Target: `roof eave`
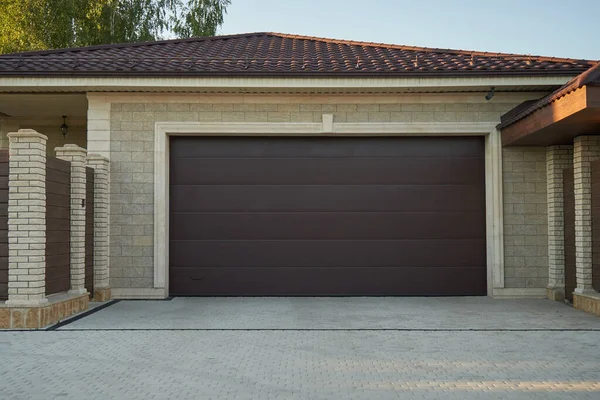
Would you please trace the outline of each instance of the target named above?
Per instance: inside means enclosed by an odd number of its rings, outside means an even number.
[[[178,72],[156,72],[152,71],[140,72],[117,72],[95,71],[78,72],[68,71],[44,71],[26,72],[16,71],[0,72],[0,77],[37,77],[41,78],[64,77],[74,77],[78,78],[93,77],[104,77],[133,78],[146,77],[177,78],[186,77],[190,78],[197,77],[209,78],[214,77],[245,78],[250,78],[254,77],[263,78],[267,77],[272,78],[374,78],[382,79],[395,78],[443,78],[498,77],[574,77],[584,70],[574,70],[567,71],[521,71],[517,70],[511,71],[451,71],[447,72],[429,71],[410,71],[388,72],[384,73],[367,71],[354,73],[350,72],[262,72],[197,72],[191,73],[186,71]]]
[[[571,143],[575,137],[583,134],[596,133],[600,128],[600,86],[586,86],[571,91],[563,96],[535,110],[524,117],[503,123],[497,126],[501,132],[503,146],[531,145],[544,146]]]
[[[487,75],[475,76],[380,76],[331,76],[327,75],[295,77],[291,76],[280,77],[272,76],[245,76],[233,77],[229,75],[215,76],[147,76],[131,77],[109,76],[89,76],[83,77],[63,75],[59,76],[0,76],[0,92],[14,92],[25,91],[29,92],[52,91],[64,92],[69,91],[81,92],[90,91],[171,91],[234,90],[238,91],[277,90],[335,90],[414,91],[487,91],[491,87],[495,87],[497,91],[548,91],[564,84],[570,78],[567,76],[491,76]]]

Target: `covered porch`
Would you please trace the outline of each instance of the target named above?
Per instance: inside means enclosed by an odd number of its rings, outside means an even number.
[[[107,264],[108,186],[108,159],[98,154],[87,152],[87,116],[88,102],[85,94],[70,93],[60,94],[25,94],[0,94],[0,232],[0,328],[38,328],[46,326],[87,308],[89,300],[104,301],[110,297]]]
[[[548,96],[536,101],[526,102],[505,114],[498,128],[501,132],[503,146],[542,146],[546,148],[548,219],[548,251],[549,269],[548,298],[558,301],[568,300],[577,308],[600,315],[600,92],[600,63]]]
[[[33,129],[48,137],[47,149],[48,155],[54,155],[54,149],[65,144],[75,144],[83,148],[87,148],[87,119],[88,101],[85,93],[0,93],[0,149],[8,149],[8,139],[6,135],[11,132],[15,132],[19,129]],[[62,134],[61,127],[65,121],[68,127],[66,136]],[[62,119],[66,115],[66,121]]]

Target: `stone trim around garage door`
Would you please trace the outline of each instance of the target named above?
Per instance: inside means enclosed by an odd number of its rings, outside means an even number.
[[[502,213],[503,205],[501,172],[502,149],[499,135],[492,123],[332,123],[329,115],[324,115],[323,123],[235,123],[157,122],[155,126],[154,213],[154,296],[162,292],[163,297],[168,297],[169,211],[169,163],[168,136],[282,136],[370,136],[464,136],[469,135],[486,136],[486,212],[488,268],[488,296],[512,295],[504,292],[503,256],[503,224]]]

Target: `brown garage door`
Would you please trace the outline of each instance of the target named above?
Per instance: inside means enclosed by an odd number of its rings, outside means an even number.
[[[486,291],[485,210],[483,138],[197,138],[173,137],[170,143],[170,291],[172,295],[484,295]]]

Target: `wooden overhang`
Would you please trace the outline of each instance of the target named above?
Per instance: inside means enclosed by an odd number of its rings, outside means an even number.
[[[600,63],[548,96],[537,101],[519,106],[502,116],[501,123],[497,126],[501,133],[503,146],[543,146],[563,144],[572,144],[574,138],[580,135],[600,134]]]

